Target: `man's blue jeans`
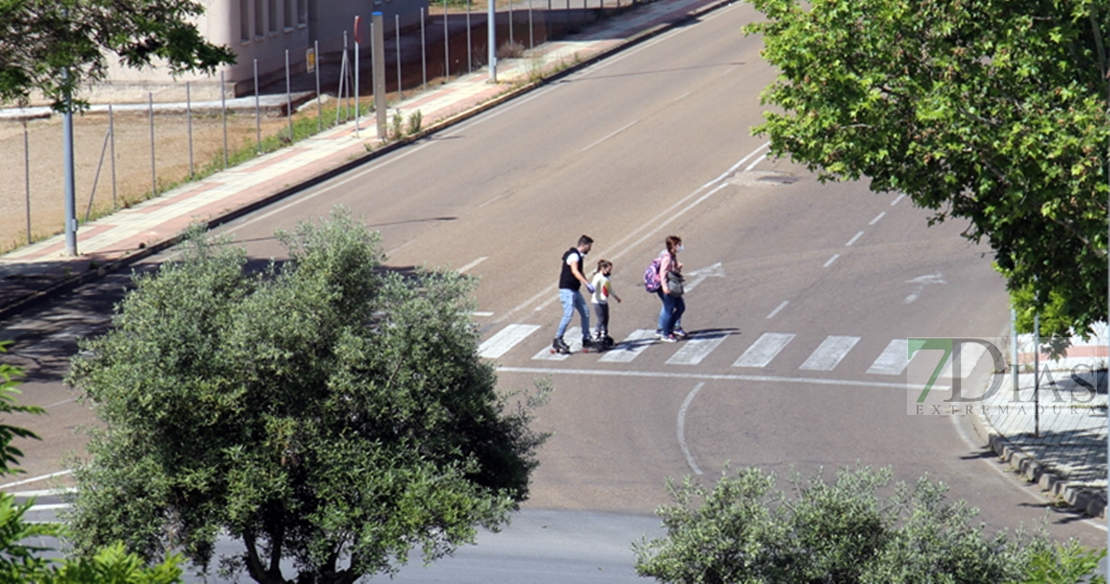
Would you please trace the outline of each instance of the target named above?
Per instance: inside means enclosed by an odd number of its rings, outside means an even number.
[[[560,299],[564,312],[558,328],[556,338],[562,339],[562,338],[575,310],[577,310],[581,317],[581,325],[583,338],[588,336],[590,331],[589,318],[589,312],[584,298],[580,291],[560,288]]]

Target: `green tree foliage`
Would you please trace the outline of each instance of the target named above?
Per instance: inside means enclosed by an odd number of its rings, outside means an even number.
[[[1106,0],[1027,0],[1001,3],[984,0],[852,1],[749,0],[767,19],[745,29],[764,36],[764,57],[780,70],[780,78],[763,92],[763,103],[776,106],[755,131],[770,136],[772,153],[792,157],[827,180],[868,179],[875,192],[904,191],[917,205],[936,211],[931,222],[955,217],[971,221],[965,235],[973,240],[987,239],[1028,329],[1034,307],[1049,313],[1047,334],[1087,333],[1089,325],[1107,316],[1107,152],[1110,142],[1105,34],[1110,30],[1110,6]]]
[[[55,562],[44,556],[53,549],[24,543],[27,539],[60,538],[66,533],[61,524],[33,523],[23,520],[34,500],[19,504],[12,494],[0,492],[0,582],[35,582],[39,584],[171,584],[180,582],[180,556],[170,556],[161,564],[148,567],[137,554],[127,553],[120,542],[100,550],[92,556]],[[17,412],[38,415],[45,413],[41,407],[19,405],[14,401],[22,371],[9,363],[0,363],[0,412],[7,414]],[[5,454],[0,464],[0,477],[23,472],[14,465],[23,454],[10,445],[14,437],[38,439],[34,433],[24,428],[0,424],[0,449]],[[4,353],[10,343],[0,342],[0,354]]]
[[[166,65],[173,74],[189,71],[212,72],[217,65],[234,62],[234,52],[206,41],[197,28],[194,19],[205,11],[202,3],[191,0],[0,0],[0,98],[0,102],[26,102],[33,91],[38,91],[53,101],[56,108],[64,110],[67,94],[76,95],[81,87],[105,78],[111,55],[117,56],[124,65],[136,68],[152,65]]]
[[[901,483],[890,485],[890,469],[874,471],[869,467],[838,471],[835,482],[826,482],[819,473],[807,479],[793,477],[791,493],[778,490],[775,475],[750,467],[731,474],[727,469],[715,486],[708,488],[687,478],[681,485],[668,484],[674,503],[658,508],[667,536],[635,543],[637,573],[668,583],[730,583],[947,584],[1024,581],[1034,555],[1046,566],[1068,565],[1085,575],[1091,573],[1092,563],[1079,566],[1063,547],[1051,547],[1043,536],[987,534],[982,524],[972,524],[978,510],[945,499],[946,487],[922,478],[912,486]],[[1051,581],[1072,584],[1079,579]]]
[[[292,260],[258,274],[245,273],[243,250],[210,242],[194,232],[180,260],[164,265],[157,275],[136,277],[135,288],[121,302],[109,333],[82,346],[93,356],[74,359],[70,380],[95,407],[106,428],[92,436],[89,459],[74,471],[80,487],[71,521],[79,550],[119,539],[149,559],[177,547],[199,566],[209,566],[217,533],[225,532],[245,543],[245,555],[223,559],[224,568],[243,570],[259,582],[286,582],[278,562],[290,557],[304,582],[352,582],[363,574],[393,573],[416,546],[429,562],[474,539],[477,527],[498,528],[526,497],[536,450],[544,438],[528,428],[535,399],[543,395],[506,397],[495,392],[495,370],[477,356],[477,331],[471,322],[473,281],[457,274],[418,270],[406,276],[383,270],[378,236],[339,210],[328,221],[300,225],[295,234],[279,234]]]

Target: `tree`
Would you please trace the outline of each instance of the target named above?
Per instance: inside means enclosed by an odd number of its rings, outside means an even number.
[[[38,91],[53,101],[55,109],[66,110],[67,96],[77,94],[80,87],[103,79],[107,71],[109,54],[117,55],[125,66],[140,68],[157,62],[164,63],[174,74],[190,71],[212,72],[218,65],[234,62],[235,56],[228,48],[214,45],[204,39],[192,20],[204,12],[203,4],[190,0],[2,0],[0,6],[0,84],[0,102],[26,103],[33,91]]]
[[[764,58],[780,69],[780,78],[763,92],[763,103],[777,106],[754,131],[770,136],[772,153],[799,161],[828,181],[868,178],[875,192],[904,191],[917,205],[935,211],[930,223],[956,217],[970,221],[965,237],[988,241],[1027,331],[1034,310],[1042,311],[1046,333],[1066,335],[1069,328],[1086,335],[1091,324],[1107,317],[1107,149],[1110,145],[1110,117],[1106,111],[1110,90],[1105,35],[1110,29],[1110,7],[1105,0],[1024,0],[998,3],[985,0],[853,1],[749,0],[768,18],[745,28],[764,37]]]
[[[817,474],[805,480],[795,475],[792,495],[776,490],[776,475],[747,467],[729,475],[728,469],[711,489],[688,478],[680,485],[668,484],[674,503],[658,508],[667,533],[665,537],[635,543],[637,573],[668,583],[778,583],[899,584],[1024,582],[1031,565],[1043,567],[1044,573],[1061,577],[1053,582],[1074,584],[1097,568],[1097,555],[1087,555],[1075,544],[1051,547],[1043,535],[1010,537],[1004,532],[987,536],[982,525],[971,524],[978,511],[960,502],[945,501],[946,487],[922,478],[911,487],[899,482],[885,499],[877,494],[890,488],[891,470],[863,467],[838,471],[835,482],[828,483]]]
[[[180,582],[179,556],[169,556],[159,565],[146,567],[138,555],[127,553],[119,543],[97,551],[93,556],[67,559],[60,562],[49,559],[44,555],[54,550],[48,547],[29,545],[22,542],[32,538],[62,538],[66,531],[60,524],[27,522],[24,517],[34,504],[33,500],[20,504],[14,495],[0,491],[0,582],[35,582],[41,584],[170,584]],[[0,412],[42,415],[46,411],[36,406],[19,405],[15,399],[22,370],[8,363],[0,363]],[[0,424],[0,449],[4,454],[0,464],[0,477],[24,472],[15,466],[22,453],[10,444],[15,437],[37,439],[37,435],[24,428]],[[10,343],[0,341],[0,354],[4,353]]]
[[[247,552],[222,562],[226,569],[243,570],[260,583],[286,582],[279,561],[291,558],[299,572],[298,582],[352,582],[364,574],[393,573],[416,545],[429,562],[474,539],[476,526],[497,529],[526,497],[536,450],[545,437],[528,429],[533,401],[496,394],[494,369],[477,356],[477,331],[470,320],[472,281],[458,274],[418,270],[405,275],[384,270],[378,235],[337,210],[328,221],[300,225],[294,234],[279,234],[292,259],[256,275],[244,272],[244,251],[208,241],[194,231],[180,260],[165,264],[156,275],[140,276],[118,308],[110,332],[82,346],[92,356],[75,358],[69,379],[95,407],[105,427],[91,437],[88,459],[74,471],[79,487],[71,522],[79,550],[117,539],[147,558],[178,547],[197,565],[208,567],[218,532],[241,540]]]

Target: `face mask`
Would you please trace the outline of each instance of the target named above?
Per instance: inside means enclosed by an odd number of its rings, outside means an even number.
[[[680,244],[679,244],[676,249],[676,251],[681,252],[684,250],[684,245]]]

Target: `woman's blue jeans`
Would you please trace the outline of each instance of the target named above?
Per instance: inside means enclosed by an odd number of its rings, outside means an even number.
[[[676,328],[681,328],[681,318],[686,308],[684,298],[680,296],[676,297],[664,294],[661,287],[657,292],[662,304],[659,319],[658,327],[664,336],[672,335]]]

